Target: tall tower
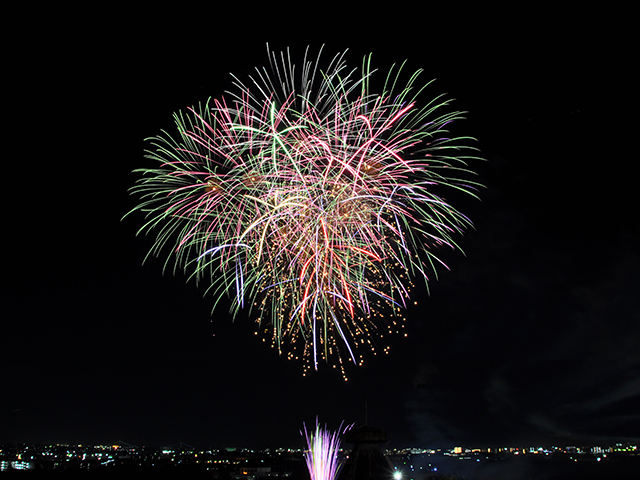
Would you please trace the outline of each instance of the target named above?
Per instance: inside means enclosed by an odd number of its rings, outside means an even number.
[[[350,430],[345,434],[345,442],[354,444],[351,454],[347,460],[340,473],[337,480],[391,480],[393,474],[394,468],[390,460],[383,453],[378,444],[387,442],[386,431],[365,425],[358,428]]]

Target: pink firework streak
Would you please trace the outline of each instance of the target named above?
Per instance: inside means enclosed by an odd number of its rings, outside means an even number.
[[[362,71],[346,70],[345,53],[334,57],[326,71],[305,55],[301,70],[295,70],[288,56],[270,54],[272,77],[259,68],[248,86],[234,78],[237,91],[174,115],[179,135],[173,138],[166,133],[153,139],[147,157],[159,163],[156,168],[136,170],[144,174],[132,190],[142,197],[136,209],[147,213],[141,232],[156,231],[156,241],[149,254],[158,255],[168,250],[167,260],[205,284],[216,300],[230,293],[234,317],[245,304],[280,353],[305,360],[305,372],[322,358],[345,373],[343,358],[360,365],[364,357],[355,350],[363,345],[374,349],[384,335],[399,332],[413,279],[420,276],[426,283],[439,260],[433,251],[442,246],[457,248],[454,238],[472,224],[439,194],[449,188],[475,195],[478,184],[464,179],[473,148],[465,146],[470,137],[450,137],[445,126],[462,117],[462,112],[444,112],[449,102],[440,96],[423,102],[425,85],[419,85],[417,71],[399,88],[403,65],[390,70],[378,93],[369,87],[375,73],[366,57]]]
[[[339,472],[340,465],[338,456],[341,443],[339,435],[341,434],[342,423],[339,430],[335,432],[330,431],[325,427],[319,427],[317,420],[315,431],[309,434],[304,425],[304,434],[306,438],[308,449],[304,454],[307,466],[310,474],[311,480],[335,480]],[[348,430],[350,426],[343,430]]]

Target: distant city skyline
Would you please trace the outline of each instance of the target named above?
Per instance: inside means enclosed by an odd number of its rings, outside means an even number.
[[[229,478],[251,480],[266,477],[279,477],[301,479],[309,477],[304,460],[306,450],[282,448],[261,451],[239,448],[216,449],[196,448],[184,444],[161,448],[137,447],[119,444],[108,445],[30,445],[0,444],[0,471],[19,470],[36,470],[48,472],[78,470],[111,472],[115,475],[125,471],[133,472],[177,470],[184,473],[201,471],[211,475],[225,475]],[[512,474],[525,466],[530,470],[533,466],[547,473],[565,471],[565,477],[582,473],[600,474],[623,473],[626,478],[640,466],[640,453],[637,445],[613,447],[531,447],[527,449],[508,447],[495,451],[460,447],[444,451],[418,449],[386,450],[384,454],[389,466],[389,479],[419,480],[430,474],[465,476],[472,472],[496,473],[496,466]],[[340,472],[349,472],[350,458],[357,450],[341,449],[335,452],[336,469]],[[523,464],[526,459],[535,459],[539,462]]]

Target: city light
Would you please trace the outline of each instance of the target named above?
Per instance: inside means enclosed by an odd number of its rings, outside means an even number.
[[[182,444],[159,448],[143,447],[125,444],[116,446],[66,445],[40,445],[6,444],[0,445],[0,471],[32,470],[45,471],[93,470],[113,469],[114,474],[132,468],[145,467],[160,471],[177,468],[207,471],[212,477],[233,480],[300,480],[300,467],[308,460],[312,480],[336,480],[343,453],[339,444],[339,436],[344,431],[333,432],[317,427],[307,435],[307,448],[277,448],[258,450],[245,448],[201,449]],[[498,448],[470,448],[463,446],[447,449],[419,448],[414,447],[387,449],[382,452],[394,469],[387,480],[420,480],[434,472],[445,476],[465,472],[473,479],[472,473],[495,468],[501,464],[526,468],[544,468],[550,471],[557,465],[575,464],[577,469],[599,468],[603,478],[610,478],[611,469],[623,468],[635,472],[640,471],[640,455],[636,444],[623,443],[611,445],[533,446],[505,446]],[[615,478],[636,478],[632,475]],[[348,456],[350,451],[345,450],[343,455]]]

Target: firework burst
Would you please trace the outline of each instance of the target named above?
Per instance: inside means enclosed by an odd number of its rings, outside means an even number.
[[[310,475],[311,480],[335,480],[339,471],[339,460],[338,456],[341,443],[339,435],[342,425],[338,431],[332,432],[325,427],[320,427],[316,419],[316,428],[314,432],[308,433],[304,424],[304,434],[306,438],[308,449],[304,452],[305,459]],[[350,429],[349,425],[345,430]]]
[[[147,219],[140,231],[157,233],[150,255],[166,255],[165,268],[170,262],[204,284],[217,301],[226,293],[232,296],[232,315],[247,305],[278,350],[291,358],[304,358],[305,371],[323,358],[344,370],[343,359],[363,362],[354,348],[365,345],[377,350],[375,339],[399,330],[413,277],[428,279],[439,261],[432,250],[441,245],[457,248],[453,238],[470,226],[470,221],[436,193],[443,185],[472,194],[477,184],[457,178],[467,172],[468,137],[450,138],[446,125],[462,117],[462,112],[444,112],[449,101],[440,96],[425,102],[418,71],[401,84],[405,64],[389,69],[377,94],[370,85],[377,72],[371,68],[371,56],[365,57],[362,69],[347,70],[345,52],[334,57],[325,70],[305,53],[301,71],[295,68],[288,53],[269,53],[271,73],[259,68],[246,84],[234,77],[235,90],[224,97],[175,114],[178,136],[164,134],[151,139],[147,157],[158,162],[158,168],[135,170],[143,174],[132,190],[142,198],[136,209],[145,212]]]

